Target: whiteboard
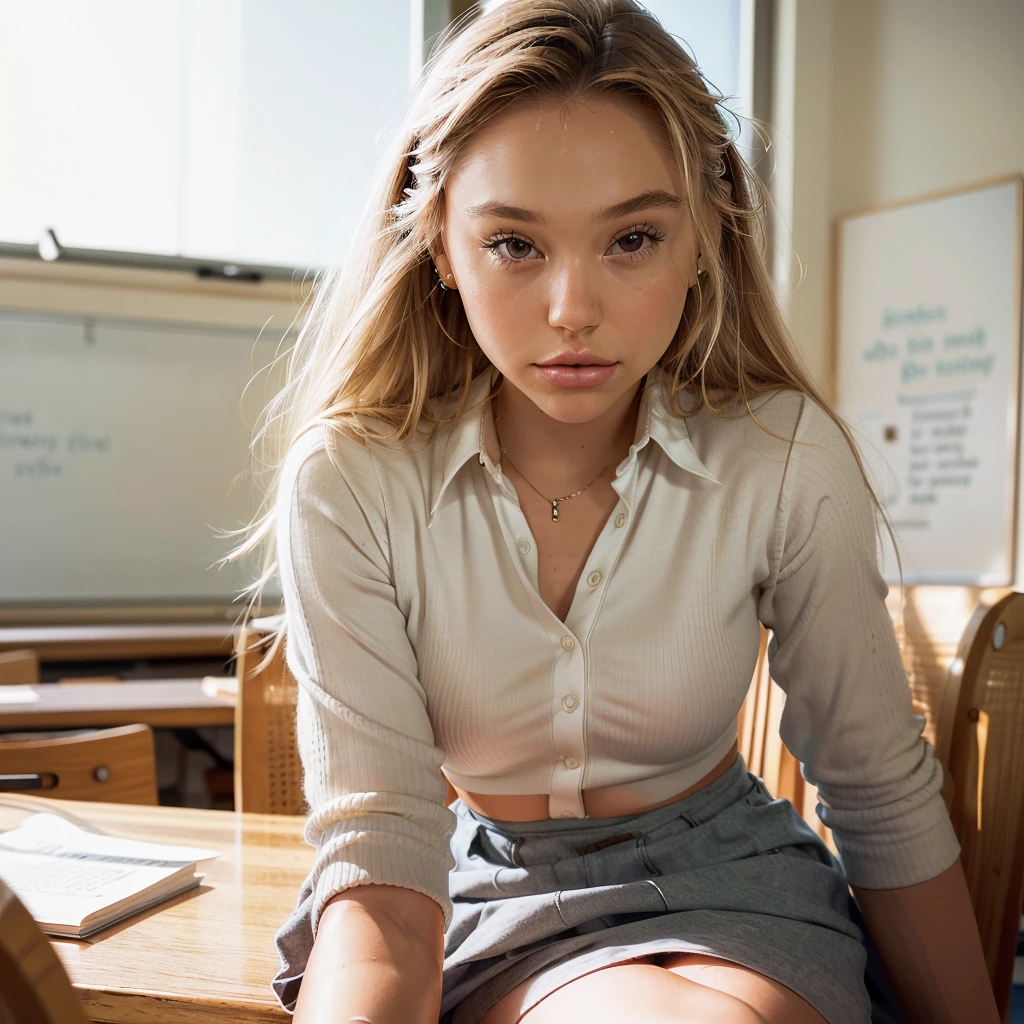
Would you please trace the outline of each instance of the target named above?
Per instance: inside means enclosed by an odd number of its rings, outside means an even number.
[[[1010,586],[1014,574],[1021,327],[1022,177],[1015,178],[843,218],[839,223],[836,352],[838,410],[854,430],[872,480],[896,531],[905,582]],[[896,560],[888,539],[884,541],[883,572],[888,582],[900,582]]]
[[[0,317],[0,608],[94,605],[227,605],[253,577],[255,562],[233,562],[219,570],[212,565],[241,539],[219,538],[215,530],[237,528],[248,522],[256,508],[256,494],[247,471],[247,450],[257,416],[269,397],[266,374],[258,376],[243,399],[243,392],[254,375],[272,361],[279,339],[258,340],[255,329],[108,318],[1,312]]]

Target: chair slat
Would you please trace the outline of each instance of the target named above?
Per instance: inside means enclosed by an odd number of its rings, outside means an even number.
[[[154,743],[152,730],[148,725],[138,724],[62,737],[0,742],[0,776],[35,774],[56,778],[56,786],[34,790],[32,795],[67,799],[157,805],[158,799]]]
[[[285,641],[273,646],[275,633],[259,631],[247,626],[239,629],[236,639],[236,672],[239,682],[235,721],[235,808],[240,811],[279,814],[305,814],[306,806],[301,785],[302,773],[296,738],[297,683],[286,666]]]

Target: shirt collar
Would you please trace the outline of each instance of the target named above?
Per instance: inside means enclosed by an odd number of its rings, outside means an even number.
[[[616,476],[620,477],[631,470],[641,449],[652,439],[657,442],[672,461],[681,468],[716,484],[720,482],[702,462],[693,447],[685,419],[674,414],[669,407],[669,375],[657,364],[646,376],[643,384],[635,436],[627,456],[616,469]],[[484,442],[485,423],[493,417],[492,404],[485,400],[497,375],[496,367],[491,366],[471,381],[464,413],[438,438],[445,446],[440,475],[435,488],[436,496],[431,508],[428,520],[429,525],[449,485],[462,466],[473,456],[496,478],[498,470],[488,455]],[[683,408],[691,409],[694,399],[688,392],[681,394]]]

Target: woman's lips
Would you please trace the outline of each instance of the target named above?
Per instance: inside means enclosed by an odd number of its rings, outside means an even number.
[[[538,373],[551,384],[558,387],[591,387],[602,383],[610,378],[616,370],[618,363],[608,365],[586,365],[576,366],[561,364],[542,366],[535,366]]]

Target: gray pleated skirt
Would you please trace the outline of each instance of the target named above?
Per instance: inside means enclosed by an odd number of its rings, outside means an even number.
[[[454,915],[446,934],[440,1024],[474,1024],[504,995],[528,980],[523,1012],[561,986],[599,968],[658,953],[695,952],[741,964],[784,984],[808,1002],[831,1024],[875,1024],[899,1020],[872,947],[865,945],[861,919],[837,860],[786,800],[774,800],[739,757],[721,777],[691,796],[656,810],[625,817],[504,822],[483,817],[458,800],[450,805],[459,820],[450,845],[456,863],[448,879]],[[283,1006],[292,1009],[311,944],[308,893],[302,893],[296,912],[277,935],[282,968],[272,984]]]

